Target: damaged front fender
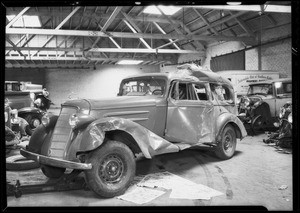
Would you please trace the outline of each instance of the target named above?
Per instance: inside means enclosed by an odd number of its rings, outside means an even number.
[[[152,156],[166,153],[177,152],[179,151],[179,147],[164,139],[139,124],[128,119],[111,117],[100,119],[92,122],[82,134],[82,140],[79,147],[80,152],[90,151],[95,149],[100,146],[104,141],[106,133],[107,132],[118,130],[123,131],[131,135],[134,140],[136,140],[131,143],[136,143],[139,147],[146,158],[151,158]]]
[[[235,128],[237,137],[238,138],[242,139],[247,136],[247,133],[245,128],[241,120],[236,116],[230,113],[222,113],[218,118],[216,123],[217,137],[217,141],[221,141],[221,138],[222,132],[226,125],[231,124]]]

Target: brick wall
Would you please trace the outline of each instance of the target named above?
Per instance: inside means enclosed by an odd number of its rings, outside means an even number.
[[[261,70],[273,70],[280,71],[280,77],[292,77],[292,70],[291,37],[291,25],[281,25],[283,26],[263,30],[261,34],[261,43],[263,44],[261,47]],[[242,43],[238,42],[227,42],[223,43],[216,43],[208,47],[205,61],[203,66],[210,67],[210,63],[211,57],[227,54],[236,51],[246,49],[246,48]],[[257,70],[259,67],[259,60],[258,47],[251,49],[247,49],[245,52],[245,70]]]

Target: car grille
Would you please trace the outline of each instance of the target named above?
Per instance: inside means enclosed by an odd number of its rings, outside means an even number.
[[[64,157],[65,150],[71,135],[72,130],[70,125],[69,124],[69,120],[71,114],[76,113],[76,108],[64,107],[63,107],[59,116],[53,132],[52,138],[48,155],[52,157],[57,158],[63,159]]]

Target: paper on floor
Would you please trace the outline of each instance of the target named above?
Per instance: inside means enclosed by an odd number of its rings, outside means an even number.
[[[180,177],[169,172],[160,172],[162,173],[157,173],[148,175],[143,178],[142,181],[137,184],[139,186],[143,186],[150,187],[154,188],[159,187],[167,189],[172,189],[172,191],[170,195],[170,198],[182,199],[204,199],[208,200],[212,197],[222,195],[223,193],[201,184],[197,184],[193,182],[186,179]]]
[[[134,189],[129,193],[127,193],[116,198],[132,202],[139,204],[143,204],[151,201],[165,193],[164,191],[156,190],[143,187],[138,187]]]

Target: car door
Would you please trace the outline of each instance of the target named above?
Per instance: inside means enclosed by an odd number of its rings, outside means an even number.
[[[271,115],[276,116],[278,116],[279,115],[280,107],[282,107],[286,102],[291,101],[292,101],[292,82],[275,82],[274,86],[275,94],[275,102],[274,107],[275,105],[275,110],[274,114]]]
[[[179,81],[177,81],[172,83],[171,91],[168,98],[168,107],[166,127],[165,136],[166,139],[172,142],[183,142],[192,145],[205,142],[211,142],[213,139],[213,130],[214,126],[213,113],[213,103],[209,100],[208,91],[208,84],[200,83],[194,83]]]

